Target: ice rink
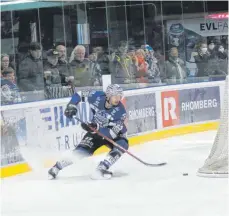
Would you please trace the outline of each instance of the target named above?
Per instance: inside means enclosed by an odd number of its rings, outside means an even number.
[[[84,160],[60,173],[58,180],[47,180],[47,169],[40,170],[19,176],[2,180],[1,188],[1,210],[3,216],[116,216],[225,216],[229,215],[228,208],[228,179],[205,178],[197,177],[196,172],[203,164],[209,154],[215,134],[214,130],[207,132],[177,137],[148,143],[130,148],[131,151],[146,161],[151,163],[161,161],[169,162],[167,166],[159,167],[146,167],[127,155],[125,155],[114,165],[113,169],[115,177],[110,180],[96,181],[90,180],[89,175],[103,155]],[[183,176],[182,173],[188,173],[188,176]],[[80,164],[84,164],[83,168]]]

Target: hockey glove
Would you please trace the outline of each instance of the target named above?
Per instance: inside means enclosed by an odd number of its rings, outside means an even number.
[[[71,118],[75,115],[77,114],[77,106],[73,104],[69,103],[67,106],[67,108],[66,108],[64,113],[67,118]]]
[[[88,124],[84,123],[81,123],[81,127],[88,132],[93,133],[95,132],[89,128],[89,126],[96,130],[100,129],[99,128],[98,124],[94,123],[86,123]]]

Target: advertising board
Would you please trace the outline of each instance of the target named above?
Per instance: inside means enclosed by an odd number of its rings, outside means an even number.
[[[125,102],[127,111],[128,121],[128,136],[129,136],[140,133],[150,131],[157,129],[156,107],[156,104],[155,93],[149,93],[147,94],[142,94],[131,96],[127,96]]]
[[[176,125],[194,123],[198,122],[209,121],[219,119],[220,115],[220,89],[216,85],[212,87],[198,88],[185,89],[170,91],[161,92],[162,119],[162,123],[163,127],[167,127]]]

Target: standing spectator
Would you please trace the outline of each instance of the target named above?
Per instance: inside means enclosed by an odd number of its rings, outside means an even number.
[[[136,55],[136,50],[134,46],[129,46],[129,49],[127,54],[130,58],[132,63],[132,70],[131,68],[134,79],[137,75],[138,69],[137,71],[138,65],[138,59]]]
[[[217,57],[220,59],[228,59],[228,55],[223,45],[221,44],[219,44],[217,48]]]
[[[157,61],[157,64],[159,69],[160,75],[160,79],[162,83],[164,79],[165,80],[166,80],[165,67],[165,57],[164,52],[160,49],[156,50],[155,49],[154,55]]]
[[[99,64],[101,71],[102,74],[100,75],[103,75],[110,74],[109,69],[109,59],[107,55],[104,51],[103,47],[99,46],[97,48],[96,46],[93,50],[93,53],[97,55],[97,63]]]
[[[15,83],[15,73],[13,69],[14,68],[8,67],[2,71],[1,86],[1,103],[4,104],[12,104],[21,102],[21,98],[19,92],[19,90],[16,84]]]
[[[102,84],[102,72],[99,64],[97,60],[98,55],[96,54],[98,53],[93,53],[89,55],[90,65],[90,67],[92,71],[93,81],[92,81],[94,86],[101,86]]]
[[[29,47],[29,51],[27,57],[20,63],[19,64],[18,70],[19,78],[19,86],[22,91],[30,91],[43,90],[44,88],[44,84],[43,67],[43,63],[41,57],[41,48],[40,44],[36,42],[32,42]]]
[[[178,49],[175,47],[173,47],[169,52],[169,57],[168,61],[165,62],[165,71],[167,82],[174,84],[177,83],[182,83],[186,80],[187,76],[185,69],[185,66],[183,60],[178,57]]]
[[[215,59],[216,55],[216,53],[215,44],[213,40],[212,39],[209,43],[208,47],[208,51],[210,56],[208,57],[211,59]]]
[[[228,55],[224,48],[225,47],[221,44],[220,43],[217,47],[216,52],[216,59],[217,63],[216,64],[218,65],[217,72],[218,70],[217,74],[221,75],[224,74],[224,75],[228,74]]]
[[[119,84],[125,84],[133,82],[134,75],[132,58],[131,57],[127,55],[128,47],[128,43],[125,41],[121,41],[118,48],[117,52],[112,53],[112,54],[110,57],[110,69],[112,77],[113,82],[115,82]]]
[[[58,60],[57,67],[59,71],[61,78],[61,82],[63,86],[69,85],[70,83],[71,78],[70,75],[70,70],[69,65],[67,60],[66,51],[66,47],[62,45],[58,45],[57,47],[56,45],[56,50],[58,53]]]
[[[71,75],[75,76],[74,77],[74,85],[77,86],[92,86],[93,82],[92,70],[90,68],[90,62],[89,60],[85,58],[85,47],[81,45],[77,45],[72,52],[70,59],[70,65]]]
[[[135,63],[137,62],[137,59],[135,51],[135,47],[133,46],[129,46],[129,49],[127,54],[130,58],[131,57],[132,62]]]
[[[207,45],[206,43],[202,43],[199,48],[197,53],[194,56],[195,62],[197,66],[198,70],[197,77],[204,77],[208,76],[208,62],[210,58],[210,53],[208,51]]]

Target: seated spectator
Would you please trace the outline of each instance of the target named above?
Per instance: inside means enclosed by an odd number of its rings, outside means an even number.
[[[33,42],[32,42],[29,47],[29,51],[27,56],[23,61],[19,63],[18,72],[18,78],[20,90],[25,91],[30,91],[43,90],[44,88],[43,64],[41,57],[41,47],[39,43]]]
[[[56,50],[52,49],[48,50],[46,54],[47,54],[47,62],[45,62],[44,66],[44,70],[45,84],[48,85],[57,85],[61,86],[61,79],[59,71],[57,67],[58,60],[58,56],[59,54]]]
[[[146,83],[148,82],[147,78],[148,74],[147,75],[148,70],[148,66],[149,66],[147,62],[146,61],[145,56],[146,56],[144,51],[143,49],[139,49],[136,51],[137,63],[137,78],[138,82],[142,83]]]
[[[45,85],[46,83],[45,90],[45,95],[46,99],[60,98],[64,97],[68,97],[72,95],[72,88],[68,86],[62,86],[61,81],[61,77],[59,71],[57,67],[58,57],[59,54],[56,50],[52,49],[51,49],[46,52],[47,56],[47,61],[44,66],[44,71]]]
[[[8,67],[10,68],[7,68],[2,71],[1,86],[1,104],[12,104],[21,102],[21,98],[19,92],[19,90],[16,84],[15,83],[15,73],[13,69],[13,68]]]
[[[70,81],[71,79],[70,74],[70,70],[69,65],[67,60],[66,51],[66,47],[62,45],[58,45],[57,47],[56,45],[56,50],[58,53],[58,60],[57,67],[59,71],[61,78],[61,82],[63,86],[69,85],[71,84]]]
[[[77,45],[72,52],[70,59],[70,65],[71,75],[74,76],[74,85],[77,86],[91,86],[93,85],[93,81],[92,70],[89,68],[91,67],[90,62],[89,60],[85,58],[85,53],[86,51],[84,46],[80,45]]]
[[[161,82],[160,76],[160,72],[158,64],[158,61],[154,55],[154,51],[152,47],[148,45],[146,45],[145,48],[146,56],[146,60],[149,66],[148,69],[148,74],[149,78],[148,76],[150,82],[159,83]]]

